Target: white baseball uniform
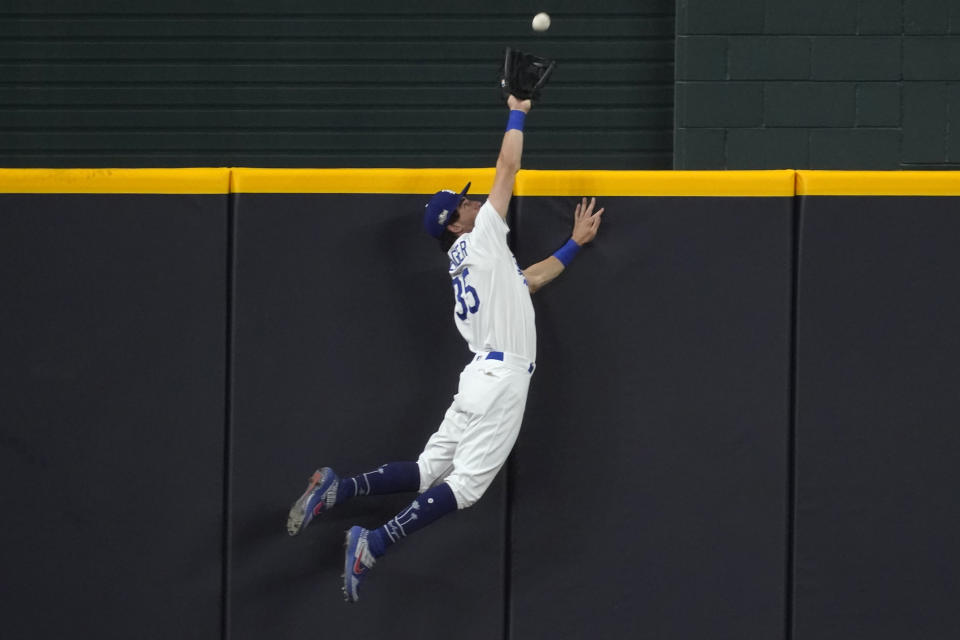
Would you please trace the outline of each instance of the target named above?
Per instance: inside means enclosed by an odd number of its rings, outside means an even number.
[[[518,436],[536,356],[535,315],[526,280],[506,241],[510,229],[488,200],[479,210],[473,230],[458,237],[448,252],[450,259],[449,272],[454,288],[454,318],[456,326],[475,355],[462,371],[458,390],[437,432],[432,435],[418,459],[422,492],[441,482],[448,482],[461,509],[470,506],[481,497],[505,462]]]

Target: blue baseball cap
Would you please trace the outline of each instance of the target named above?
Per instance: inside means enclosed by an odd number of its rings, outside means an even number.
[[[424,229],[432,236],[438,239],[442,236],[450,218],[465,197],[471,184],[469,181],[459,194],[449,190],[442,190],[435,193],[425,207],[424,222]]]

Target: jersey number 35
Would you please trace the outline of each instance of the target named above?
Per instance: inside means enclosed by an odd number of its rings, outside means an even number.
[[[455,292],[455,296],[456,302],[459,306],[456,312],[457,317],[463,320],[467,319],[468,314],[476,313],[479,307],[480,303],[479,297],[475,288],[466,282],[469,271],[468,269],[464,269],[461,275],[452,279]],[[465,296],[472,298],[472,304],[469,306]]]

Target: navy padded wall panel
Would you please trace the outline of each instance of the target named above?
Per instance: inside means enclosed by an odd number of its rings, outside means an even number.
[[[425,198],[417,195],[241,195],[236,196],[237,267],[233,452],[231,627],[233,639],[347,634],[357,638],[448,638],[450,634],[480,640],[499,637],[503,627],[503,476],[499,478],[475,507],[450,515],[391,548],[366,580],[357,607],[340,601],[344,531],[352,525],[379,526],[412,500],[415,494],[358,498],[320,517],[295,539],[285,532],[286,512],[315,468],[327,464],[342,474],[361,473],[393,460],[415,460],[430,434],[437,428],[457,388],[458,374],[470,356],[452,322],[452,289],[446,271],[447,259],[419,224]]]
[[[960,333],[960,253],[956,252],[960,228],[956,197],[814,197],[801,198],[802,236],[799,269],[796,568],[795,579],[795,635],[796,640],[933,638],[953,638],[959,625],[960,571],[960,516],[955,506],[960,454]]]
[[[0,424],[0,509],[0,564],[4,582],[2,635],[6,638],[98,637],[103,638],[218,638],[221,624],[222,520],[226,338],[227,195],[0,195],[0,342],[3,408]]]
[[[597,204],[607,208],[598,237],[555,282],[534,296],[539,332],[538,362],[525,421],[511,468],[511,637],[779,638],[784,628],[792,198],[603,197]],[[518,204],[518,259],[524,267],[549,255],[569,237],[576,198],[527,197]]]

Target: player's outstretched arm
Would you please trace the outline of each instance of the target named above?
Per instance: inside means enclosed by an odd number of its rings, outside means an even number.
[[[596,237],[604,209],[593,211],[596,203],[596,198],[592,198],[590,202],[584,197],[581,202],[576,206],[574,215],[575,219],[571,238],[562,248],[546,259],[532,265],[523,271],[530,293],[534,293],[557,277],[567,267],[581,246],[590,242]]]
[[[523,119],[532,107],[532,102],[528,100],[520,100],[512,95],[508,99],[507,103],[511,113],[502,143],[496,166],[494,181],[488,198],[494,208],[505,221],[507,215],[507,211],[512,194],[516,175],[521,166],[521,159],[523,147]],[[522,112],[523,116],[515,116],[514,111]]]

